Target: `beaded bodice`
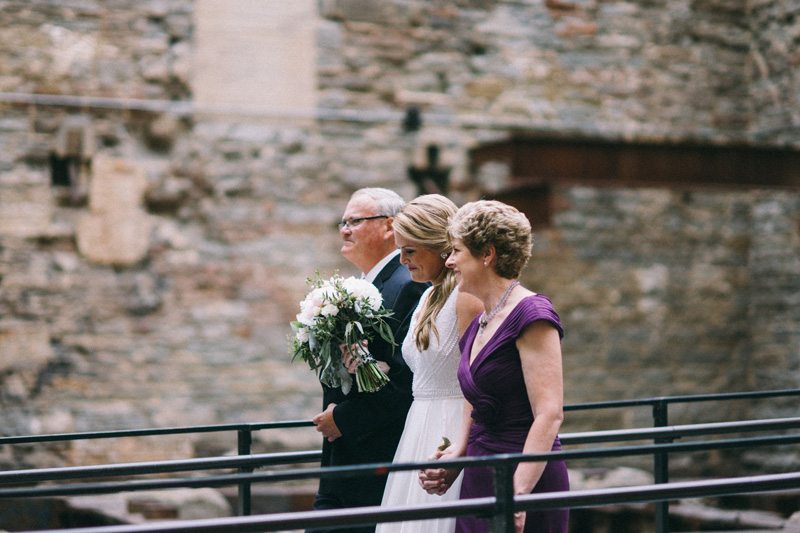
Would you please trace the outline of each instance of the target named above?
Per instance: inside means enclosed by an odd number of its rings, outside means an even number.
[[[431,333],[429,347],[421,353],[416,345],[413,333],[416,326],[420,310],[433,290],[429,287],[421,297],[419,304],[412,317],[408,333],[403,342],[402,349],[403,357],[413,373],[412,391],[415,400],[441,398],[460,398],[462,395],[457,376],[460,354],[458,339],[456,308],[458,288],[453,290],[435,320],[439,335]]]

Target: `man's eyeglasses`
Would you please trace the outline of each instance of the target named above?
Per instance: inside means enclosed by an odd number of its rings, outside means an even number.
[[[341,229],[348,228],[354,228],[359,226],[364,222],[369,220],[390,218],[388,215],[375,215],[377,216],[362,217],[356,218],[352,218],[348,220],[343,220],[338,223],[338,227]]]

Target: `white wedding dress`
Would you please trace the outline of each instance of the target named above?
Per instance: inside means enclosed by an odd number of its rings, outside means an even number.
[[[451,294],[436,318],[436,326],[440,336],[431,333],[429,348],[423,352],[419,352],[413,337],[413,333],[421,306],[414,311],[408,333],[402,344],[403,357],[413,373],[413,401],[407,416],[404,428],[393,462],[400,463],[427,461],[445,436],[452,441],[460,436],[463,415],[464,401],[457,377],[457,370],[460,358],[456,312],[457,287]],[[460,492],[461,474],[445,495],[440,496],[427,494],[419,484],[417,470],[393,472],[389,474],[381,507],[435,503],[457,500]],[[455,528],[455,518],[430,520],[418,520],[377,524],[376,533],[452,533]],[[433,288],[428,288],[419,301],[424,303]]]

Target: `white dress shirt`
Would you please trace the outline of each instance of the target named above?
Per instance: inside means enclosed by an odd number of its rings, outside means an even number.
[[[362,278],[367,280],[372,283],[380,272],[394,257],[400,253],[400,249],[395,249],[390,253],[378,262],[370,271],[365,274],[362,274]]]

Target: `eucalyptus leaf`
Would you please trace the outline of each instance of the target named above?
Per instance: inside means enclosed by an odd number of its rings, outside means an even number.
[[[318,349],[318,344],[316,336],[313,331],[313,329],[309,329],[309,348],[312,353],[316,352]]]

